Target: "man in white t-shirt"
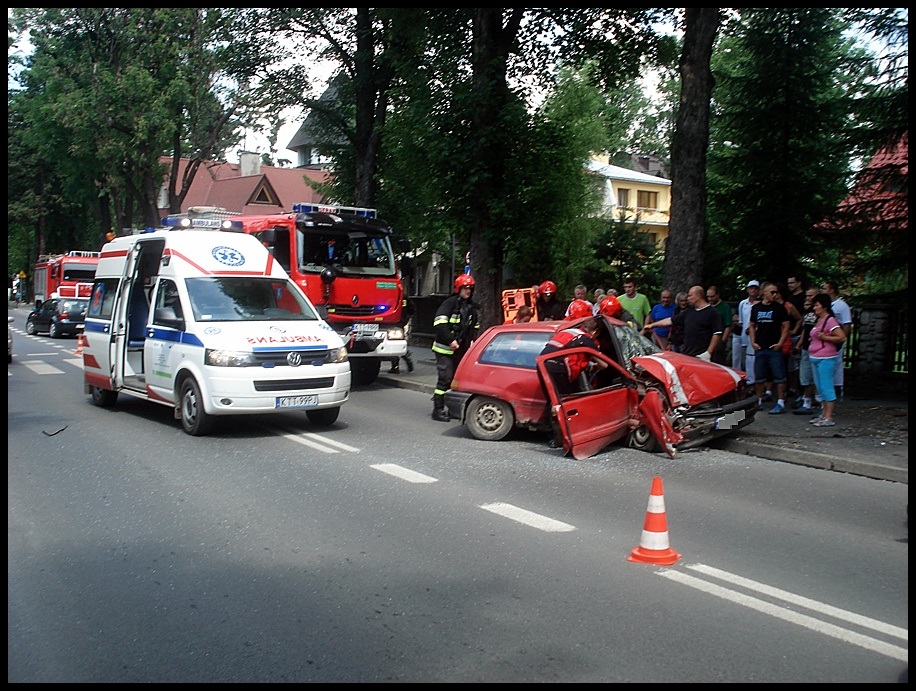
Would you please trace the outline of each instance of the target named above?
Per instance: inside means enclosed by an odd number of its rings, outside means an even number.
[[[737,362],[736,369],[743,369],[747,375],[747,384],[755,383],[754,371],[755,367],[754,350],[750,347],[749,334],[748,330],[750,322],[751,308],[760,301],[760,283],[756,280],[750,280],[746,286],[748,297],[739,302],[738,311],[740,341],[738,345],[739,354],[737,360],[733,352],[733,365]]]
[[[821,288],[822,292],[828,295],[831,300],[831,308],[837,320],[845,332],[847,339],[838,349],[839,355],[836,360],[834,372],[834,385],[837,389],[837,394],[841,401],[844,396],[844,372],[843,359],[851,328],[852,322],[851,309],[844,299],[839,295],[836,283],[831,281],[824,281]]]

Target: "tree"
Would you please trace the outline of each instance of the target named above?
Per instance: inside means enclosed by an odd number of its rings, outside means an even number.
[[[663,270],[663,284],[676,292],[701,282],[703,274],[706,245],[706,154],[709,138],[709,107],[714,82],[710,66],[712,50],[720,21],[718,8],[687,8],[685,12],[683,49],[679,66],[681,78],[681,92],[671,152],[671,211],[667,244]]]
[[[743,10],[717,57],[716,117],[710,154],[710,231],[709,274],[721,276],[727,284],[738,285],[749,278],[778,280],[797,272],[814,280],[838,276],[837,247],[823,246],[812,233],[812,227],[829,213],[845,194],[851,160],[847,126],[856,118],[852,94],[856,92],[862,76],[847,71],[844,66],[854,50],[852,40],[845,35],[850,26],[836,9],[792,8],[788,9]]]

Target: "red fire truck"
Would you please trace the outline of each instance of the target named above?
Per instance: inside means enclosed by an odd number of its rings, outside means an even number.
[[[376,217],[376,209],[312,204],[295,204],[291,213],[256,216],[235,216],[230,220],[241,223],[244,232],[255,235],[306,294],[325,320],[343,337],[348,349],[354,383],[367,384],[375,381],[383,361],[403,356],[407,351],[404,323],[405,288],[392,240],[393,229],[384,221]],[[404,238],[397,246],[401,253],[410,250],[409,245]]]
[[[34,267],[33,274],[34,297],[36,305],[52,297],[90,297],[99,257],[99,252],[74,250],[64,254],[52,255],[40,255]]]

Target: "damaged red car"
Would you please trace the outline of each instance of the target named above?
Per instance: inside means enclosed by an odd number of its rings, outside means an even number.
[[[634,448],[652,452],[663,451],[673,457],[677,451],[698,446],[750,424],[757,410],[756,400],[743,372],[692,357],[659,349],[654,343],[619,320],[598,316],[600,353],[587,349],[571,349],[540,356],[543,347],[556,331],[577,325],[586,319],[497,325],[483,332],[460,363],[445,398],[450,417],[463,423],[478,440],[503,440],[514,428],[547,431],[555,428],[565,452],[578,459],[588,458],[619,440]],[[608,363],[606,369],[590,368],[579,377],[578,391],[560,396],[544,364],[549,359],[583,353]]]

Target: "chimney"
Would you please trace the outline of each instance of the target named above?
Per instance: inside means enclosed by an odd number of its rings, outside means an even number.
[[[241,176],[254,176],[260,174],[260,155],[256,153],[242,151],[240,154],[240,172]]]

